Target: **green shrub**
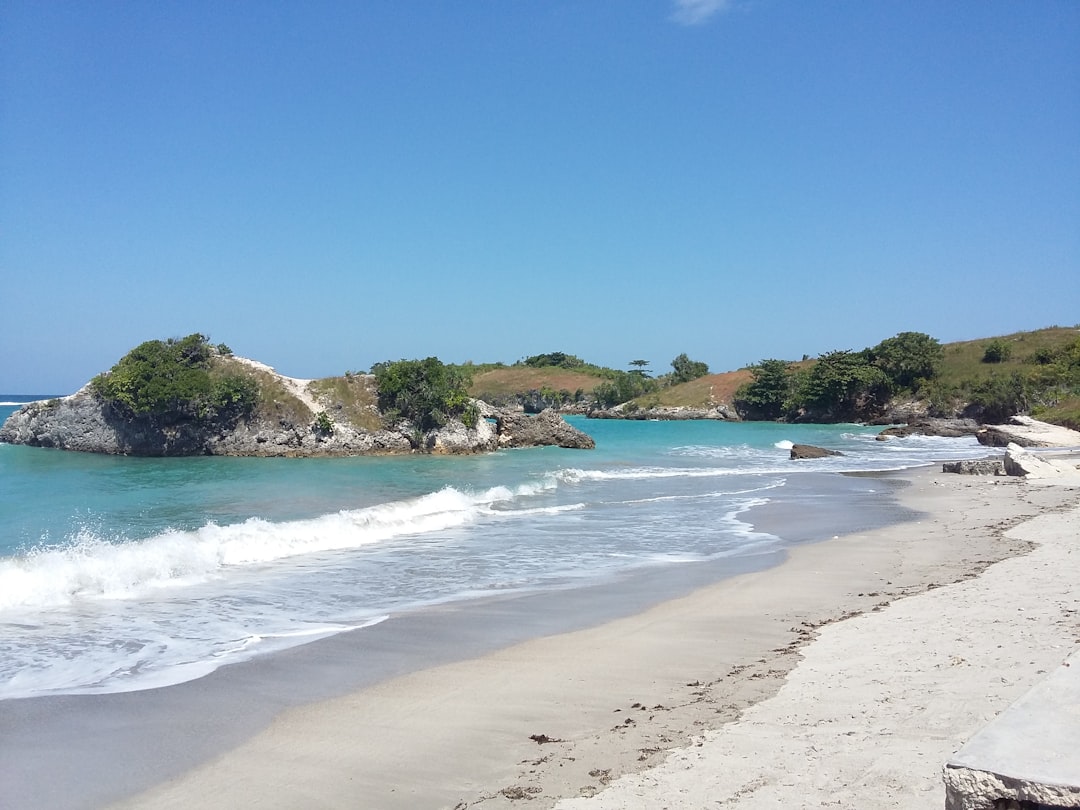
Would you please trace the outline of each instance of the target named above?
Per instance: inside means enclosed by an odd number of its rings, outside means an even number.
[[[615,371],[610,380],[596,386],[593,392],[599,404],[604,407],[612,407],[656,390],[658,386],[657,382],[638,373],[621,371]]]
[[[832,418],[844,418],[856,415],[865,400],[884,401],[888,390],[888,378],[881,369],[870,364],[865,353],[840,350],[821,355],[813,366],[797,374],[794,398],[795,404],[817,415]]]
[[[379,407],[391,422],[401,418],[409,420],[422,432],[443,426],[452,417],[464,418],[472,404],[467,392],[471,381],[468,374],[459,367],[447,366],[434,356],[423,360],[403,360],[376,364],[372,369],[376,380]]]
[[[523,365],[536,368],[551,367],[556,367],[568,369],[579,369],[587,365],[585,362],[576,356],[560,352],[553,352],[542,354],[529,357],[522,361]]]
[[[924,383],[936,376],[944,358],[944,350],[940,342],[926,334],[917,332],[902,332],[891,338],[885,340],[867,351],[868,359],[886,374],[894,390],[905,389],[915,391]]]
[[[1029,402],[1029,389],[1023,376],[1015,372],[1011,374],[998,374],[984,380],[974,386],[970,398],[971,404],[979,409],[981,421],[989,423],[999,423],[1004,422],[1013,415],[1027,411]]]
[[[779,419],[791,405],[794,377],[790,363],[777,359],[767,359],[749,367],[754,379],[740,387],[734,397],[736,408],[742,413],[747,413],[753,418],[769,420]]]
[[[92,389],[103,399],[121,412],[133,416],[153,415],[171,421],[237,416],[250,413],[259,398],[258,386],[254,381],[239,375],[222,375],[214,372],[212,362],[215,352],[205,335],[196,333],[181,339],[150,340],[135,347],[107,372],[92,379]]]
[[[706,375],[709,373],[709,367],[705,362],[691,360],[686,353],[682,353],[671,362],[673,369],[671,376],[671,385],[688,382]]]
[[[333,434],[334,428],[332,421],[325,411],[321,411],[316,415],[313,427],[313,431],[320,436],[329,436]]]
[[[1012,352],[1011,346],[1007,343],[999,339],[996,339],[991,341],[986,345],[982,359],[982,363],[1000,363],[1009,359]]]

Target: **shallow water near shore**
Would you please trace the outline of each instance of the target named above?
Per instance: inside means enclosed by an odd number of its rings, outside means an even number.
[[[881,494],[880,480],[839,477],[829,473],[894,469],[986,454],[973,439],[915,438],[876,442],[877,428],[708,422],[628,422],[574,419],[598,441],[595,452],[540,448],[461,458],[406,457],[342,459],[118,458],[0,445],[0,699],[52,695],[103,694],[151,688],[196,679],[221,667],[385,621],[390,616],[496,597],[565,593],[649,572],[688,583],[773,559],[792,543],[822,538],[811,516],[827,513],[830,533],[883,518],[863,495]],[[792,441],[839,449],[845,456],[795,463],[787,458]]]

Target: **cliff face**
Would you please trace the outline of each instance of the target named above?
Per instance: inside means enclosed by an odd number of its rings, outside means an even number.
[[[367,431],[339,422],[333,423],[332,432],[319,431],[314,413],[303,423],[287,419],[274,420],[263,413],[230,424],[217,421],[175,421],[167,417],[148,416],[130,417],[118,413],[88,390],[84,389],[70,397],[28,404],[17,411],[0,427],[0,442],[117,455],[154,456],[225,455],[236,456],[329,456],[411,452],[412,444],[404,433],[385,430]],[[457,452],[477,452],[494,447],[494,437],[486,435],[481,427],[468,442],[459,444]]]
[[[525,427],[483,418],[472,429],[456,419],[429,433],[421,433],[407,420],[386,429],[373,406],[359,405],[346,389],[373,385],[371,379],[360,375],[335,385],[285,377],[263,365],[238,359],[256,374],[265,397],[253,414],[244,418],[205,420],[179,419],[170,414],[133,416],[119,412],[96,395],[89,385],[69,397],[27,404],[10,416],[0,429],[0,442],[115,455],[152,456],[211,455],[273,457],[380,455],[419,451],[440,454],[466,454],[492,451],[500,447],[550,444],[568,447],[592,446],[592,440],[559,418],[528,425],[529,435],[515,438]]]

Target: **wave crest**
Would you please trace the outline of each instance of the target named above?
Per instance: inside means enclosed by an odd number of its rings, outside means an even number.
[[[64,606],[80,599],[133,599],[149,591],[195,584],[214,578],[230,567],[257,565],[305,554],[352,549],[410,535],[425,534],[460,526],[495,511],[493,507],[543,492],[555,483],[539,481],[513,489],[501,486],[473,494],[450,487],[416,498],[323,515],[312,519],[278,522],[255,518],[227,526],[209,523],[193,531],[169,530],[144,540],[106,539],[84,528],[64,546],[42,546],[18,557],[0,560],[0,610]]]

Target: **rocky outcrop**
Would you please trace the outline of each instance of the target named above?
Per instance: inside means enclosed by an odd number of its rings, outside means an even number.
[[[142,456],[176,456],[211,455],[272,457],[277,456],[336,456],[409,452],[413,448],[407,434],[391,430],[363,431],[345,423],[333,423],[330,432],[317,429],[314,412],[305,420],[294,415],[274,419],[259,415],[231,421],[178,420],[156,415],[134,416],[119,413],[85,387],[74,395],[58,399],[27,404],[10,416],[0,429],[0,442],[104,454]],[[483,445],[484,437],[477,436],[478,443]]]
[[[1025,448],[1015,444],[1008,444],[1004,459],[1004,470],[1008,475],[1025,477],[1027,479],[1053,479],[1080,484],[1080,465],[1075,457],[1071,459],[1042,457]]]
[[[217,455],[259,457],[305,457],[403,454],[418,450],[438,454],[465,454],[487,452],[503,447],[557,445],[562,447],[593,448],[593,440],[551,411],[535,417],[504,415],[482,406],[482,416],[472,428],[455,419],[438,429],[421,434],[408,420],[387,429],[366,429],[353,423],[346,413],[305,397],[283,410],[264,409],[246,418],[236,418],[229,421],[182,420],[165,416],[133,416],[119,413],[86,387],[72,396],[24,405],[0,425],[0,442],[112,455],[159,456]],[[289,388],[296,388],[296,381],[278,376]]]
[[[523,414],[499,412],[494,413],[499,446],[509,448],[553,445],[565,448],[582,449],[591,449],[595,447],[595,441],[583,432],[572,426],[552,410],[548,409],[534,416]]]
[[[588,418],[637,420],[641,421],[724,420],[739,421],[738,415],[724,403],[713,407],[659,406],[646,408],[628,409],[623,405],[608,409],[594,409],[588,412]]]
[[[794,460],[807,459],[814,459],[832,456],[840,456],[844,454],[838,451],[804,444],[795,444],[791,447],[790,454],[790,459]]]
[[[975,475],[1006,475],[1004,464],[1001,460],[966,460],[942,463],[942,472]]]
[[[1012,417],[1007,425],[986,425],[975,434],[980,444],[996,447],[1007,447],[1010,443],[1025,447],[1080,447],[1080,432],[1060,426],[1038,421],[1030,417],[1017,415]]]
[[[980,427],[976,421],[969,419],[943,419],[926,417],[917,419],[906,424],[889,427],[881,431],[878,435],[878,440],[886,440],[891,437],[904,437],[915,435],[950,437],[959,437],[978,434]]]
[[[1061,810],[1080,807],[1080,769],[1076,755],[1080,735],[1080,653],[1073,653],[1059,666],[975,735],[944,764],[945,810],[982,810],[992,808],[1016,808],[1020,810]]]

